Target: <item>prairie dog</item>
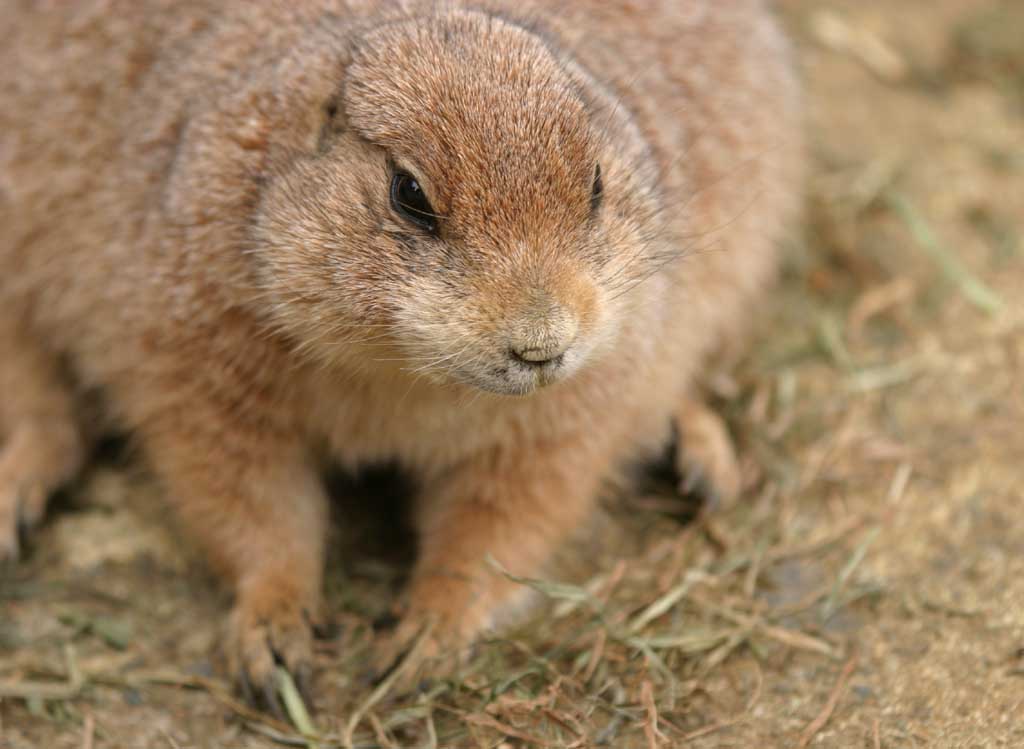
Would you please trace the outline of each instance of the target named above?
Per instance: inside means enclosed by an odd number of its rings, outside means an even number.
[[[311,663],[311,625],[318,621],[327,506],[318,471],[327,458],[349,466],[396,459],[419,478],[416,521],[421,546],[402,621],[380,648],[384,664],[428,627],[425,655],[457,652],[516,609],[523,591],[487,566],[489,556],[516,575],[536,575],[569,533],[586,519],[599,488],[627,461],[662,444],[675,418],[686,453],[726,495],[737,491],[726,432],[696,394],[694,383],[709,355],[736,340],[775,271],[779,233],[798,205],[800,165],[799,95],[784,37],[760,0],[577,0],[571,3],[345,0],[252,4],[158,0],[83,0],[75,3],[14,3],[0,21],[0,557],[18,555],[18,528],[38,522],[50,493],[77,473],[86,453],[76,409],[81,391],[102,388],[111,421],[132,430],[180,519],[236,594],[226,649],[242,685],[266,688],[279,661],[305,682]]]

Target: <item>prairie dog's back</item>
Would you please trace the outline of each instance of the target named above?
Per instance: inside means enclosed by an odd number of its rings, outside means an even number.
[[[61,331],[88,317],[108,294],[116,297],[134,274],[133,255],[147,252],[142,240],[147,214],[173,156],[173,135],[167,132],[187,105],[188,86],[155,86],[156,69],[166,65],[165,54],[203,24],[198,5],[181,9],[184,22],[171,10],[175,3],[94,2],[67,4],[20,3],[0,14],[1,35],[9,42],[0,47],[0,218],[5,230],[0,239],[0,264],[5,270],[0,284],[0,304],[20,304],[34,324],[54,323],[46,333],[63,337]]]
[[[181,220],[171,184],[187,129],[205,127],[218,102],[230,96],[282,56],[304,33],[303,9],[280,3],[244,6],[205,1],[147,0],[85,0],[71,4],[19,2],[0,15],[0,182],[0,266],[6,269],[0,282],[0,304],[20,303],[27,316],[50,329],[49,334],[76,340],[73,329],[107,301],[132,308],[142,294],[161,293],[161,284],[175,281],[165,274],[178,265],[161,221]]]

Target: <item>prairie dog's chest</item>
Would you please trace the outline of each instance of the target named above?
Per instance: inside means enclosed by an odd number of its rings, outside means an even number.
[[[501,409],[495,408],[489,397],[473,393],[370,378],[335,378],[321,374],[311,381],[304,400],[305,421],[314,438],[325,443],[331,458],[347,468],[355,468],[362,464],[397,460],[411,467],[436,467],[455,462],[474,448],[491,440],[500,429]]]

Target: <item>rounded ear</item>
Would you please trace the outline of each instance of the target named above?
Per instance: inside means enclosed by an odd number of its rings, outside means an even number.
[[[277,62],[271,72],[274,109],[265,113],[271,117],[277,146],[309,153],[321,152],[332,136],[346,129],[346,120],[341,93],[351,54],[349,42],[328,26],[310,30],[294,48]]]
[[[319,28],[306,35],[282,57],[254,71],[228,96],[216,91],[204,96],[192,109],[192,116],[181,122],[176,134],[176,155],[170,169],[165,208],[186,225],[202,225],[214,209],[225,215],[244,215],[254,205],[266,179],[298,157],[317,154],[326,133],[345,127],[339,96],[350,56],[348,43],[329,29]],[[210,206],[211,195],[216,197],[217,207]]]
[[[344,99],[340,84],[337,90],[325,101],[322,110],[322,122],[317,141],[317,151],[321,153],[326,151],[334,138],[348,129],[348,118],[344,106]]]

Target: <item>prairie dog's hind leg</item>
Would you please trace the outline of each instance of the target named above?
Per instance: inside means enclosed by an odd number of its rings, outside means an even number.
[[[680,491],[683,495],[699,491],[710,506],[727,507],[736,501],[742,490],[742,476],[730,435],[722,418],[705,403],[694,396],[689,396],[681,402],[674,415],[674,420],[678,433],[678,444],[675,458],[677,470],[681,476]]]
[[[62,376],[55,358],[36,344],[10,319],[0,322],[0,562],[17,559],[20,551],[19,535],[42,520],[49,497],[78,473],[84,460],[85,444],[75,418],[73,393]]]

